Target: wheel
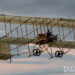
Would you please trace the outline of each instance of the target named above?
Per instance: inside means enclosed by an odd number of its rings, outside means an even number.
[[[62,51],[58,51],[58,49],[55,53],[55,57],[57,57],[61,58],[63,56],[64,52]]]
[[[59,52],[58,49],[55,53],[55,57],[58,57]]]
[[[39,49],[34,49],[33,51],[33,55],[36,56],[40,56],[41,52]]]
[[[61,58],[63,56],[64,52],[63,51],[59,51],[60,55],[59,53],[59,58]]]

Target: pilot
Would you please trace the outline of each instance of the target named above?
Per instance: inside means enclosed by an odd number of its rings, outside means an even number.
[[[48,28],[47,37],[48,39],[49,37],[54,35],[52,33]]]
[[[48,41],[52,41],[54,39],[50,36],[54,36],[50,30],[48,29],[47,33],[47,37]]]

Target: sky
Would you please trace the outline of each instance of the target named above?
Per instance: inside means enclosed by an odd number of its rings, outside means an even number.
[[[64,17],[69,18],[67,17],[74,18],[75,18],[74,14],[75,16],[75,7],[74,9],[75,5],[75,0],[0,0],[0,13],[3,14],[1,13],[6,14],[10,14],[24,16],[38,16],[42,17],[40,16],[45,17]]]
[[[62,17],[71,18],[75,18],[75,0],[0,0],[0,14],[16,15],[25,16],[35,16],[50,17]],[[69,63],[72,67],[73,64],[75,68],[75,62],[74,64],[75,60],[74,60],[75,58],[75,51],[72,51],[74,52],[70,54],[72,55],[66,55],[66,56],[62,58],[62,62],[61,59],[56,59],[56,57],[53,61],[49,60],[48,61],[48,57],[44,58],[46,57],[41,56],[41,58],[39,57],[40,59],[37,60],[37,57],[33,58],[35,57],[27,59],[25,57],[20,59],[12,59],[12,62],[15,62],[11,64],[5,62],[4,64],[2,61],[2,64],[0,59],[0,65],[1,66],[0,71],[0,75],[11,75],[9,74],[14,75],[12,74],[17,72],[19,74],[13,74],[16,75],[34,75],[32,74],[36,75],[35,74],[37,75],[39,72],[39,75],[50,75],[49,73],[51,73],[54,75],[56,75],[56,74],[53,73],[55,73],[57,72],[57,74],[58,75],[58,74],[60,75],[60,74],[65,75],[63,69],[62,71],[63,66],[67,66]],[[41,63],[45,63],[43,64],[41,66]],[[73,74],[68,74],[71,75],[75,75]],[[33,67],[33,69],[30,68]],[[1,29],[0,31],[1,33]],[[45,54],[44,56],[46,56]],[[30,74],[29,72],[30,70]]]

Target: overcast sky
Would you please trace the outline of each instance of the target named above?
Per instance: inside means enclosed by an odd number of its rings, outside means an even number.
[[[0,0],[0,13],[12,14],[16,15],[31,16],[36,16],[51,17],[68,17],[68,16],[72,18],[75,18],[75,0]]]

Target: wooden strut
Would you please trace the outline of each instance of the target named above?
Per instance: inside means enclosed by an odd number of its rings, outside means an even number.
[[[10,51],[11,49],[9,45],[9,49],[10,59],[10,64],[12,60],[11,58],[11,54]]]
[[[45,19],[43,17],[44,22],[43,22],[44,34],[45,32]]]
[[[38,29],[36,21],[37,21],[36,18],[35,16],[35,18],[36,28],[36,32],[38,36]]]
[[[7,37],[7,31],[6,24],[5,15],[3,15],[4,17],[4,24],[6,35]]]
[[[48,46],[47,49],[45,45],[42,45],[44,46],[42,47],[46,49],[43,51],[47,51],[47,52],[51,58],[53,57],[52,53],[52,49],[50,53],[48,50]]]
[[[69,20],[67,21],[68,23],[68,29],[70,33],[70,29]]]
[[[63,40],[65,40],[64,35],[64,29],[62,24],[62,30],[63,36]]]
[[[75,41],[75,29],[74,31],[75,28],[73,24],[73,21],[72,23],[72,27],[74,39]]]
[[[59,35],[58,33],[59,36],[60,41],[61,39],[60,30],[59,23],[58,21],[58,29]]]
[[[41,24],[40,25],[40,33],[42,33]]]
[[[35,34],[34,23],[33,24],[33,25],[34,37],[37,36]]]
[[[42,33],[42,24],[41,23],[45,21],[43,20],[39,23],[40,25],[40,33]]]
[[[46,24],[49,24],[53,22],[54,20],[55,22],[55,18],[51,20],[50,18],[50,22]],[[53,25],[51,25],[53,24],[49,25],[50,30],[52,31]],[[55,27],[55,24],[54,25]]]
[[[27,27],[26,22],[25,24],[26,36],[28,39]],[[29,44],[28,42],[28,48],[29,56],[31,56]]]
[[[9,48],[10,60],[10,64],[12,60],[11,57],[11,53],[10,52],[11,48],[9,44]],[[12,31],[11,22],[8,24],[10,25],[10,29],[11,35],[10,35],[12,38]]]
[[[0,52],[2,56],[2,49],[0,44],[0,49],[1,51]]]
[[[11,21],[10,23],[10,28],[11,36],[12,38],[12,32]]]
[[[52,32],[52,29],[53,25],[51,23],[49,27],[51,32]],[[50,19],[50,21],[51,21],[51,20]]]
[[[19,16],[20,27],[21,29],[21,35],[23,39],[23,33],[21,21],[21,17]]]
[[[47,32],[49,28],[47,27],[49,27],[47,21],[48,19],[46,17],[46,22],[47,28],[46,26],[47,30]]]
[[[51,56],[52,58],[53,56],[53,52],[51,51],[53,51],[50,45],[48,46],[50,46]]]
[[[17,40],[19,37],[18,29],[16,27],[17,35]],[[19,56],[19,45],[17,45],[17,53]]]

